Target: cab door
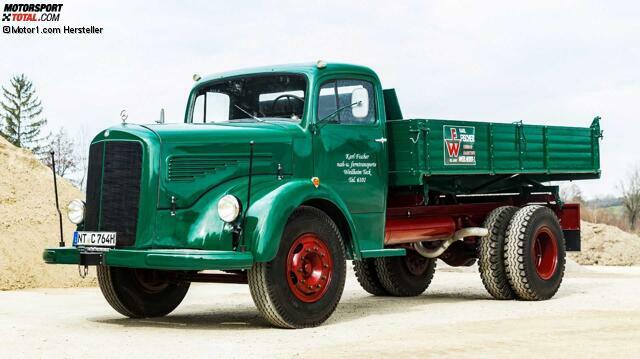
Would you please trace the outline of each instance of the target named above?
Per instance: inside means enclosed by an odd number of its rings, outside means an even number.
[[[316,107],[313,143],[314,151],[314,176],[318,178],[320,186],[327,185],[339,194],[352,214],[373,213],[381,213],[380,221],[384,224],[384,214],[386,206],[387,182],[387,155],[386,132],[381,110],[382,102],[377,95],[379,91],[374,80],[365,77],[359,78],[338,78],[323,79],[316,91]]]

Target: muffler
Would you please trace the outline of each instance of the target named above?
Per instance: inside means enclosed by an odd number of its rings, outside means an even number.
[[[446,251],[447,248],[453,243],[466,237],[476,236],[483,237],[488,235],[488,229],[480,227],[468,227],[456,231],[452,237],[443,241],[439,248],[433,249],[428,249],[424,246],[422,242],[417,242],[413,243],[413,248],[421,255],[427,258],[436,258]]]

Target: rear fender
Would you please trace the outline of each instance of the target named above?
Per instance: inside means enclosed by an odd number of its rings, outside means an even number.
[[[245,232],[245,237],[248,247],[252,250],[255,262],[269,262],[276,256],[284,229],[288,219],[295,209],[304,203],[313,200],[325,200],[330,202],[338,208],[348,223],[349,228],[355,238],[355,233],[353,219],[339,195],[329,187],[325,185],[315,188],[310,180],[297,179],[286,183],[266,193],[256,194],[257,199],[252,203],[247,213],[247,220]],[[357,240],[352,237],[353,251],[358,253]]]

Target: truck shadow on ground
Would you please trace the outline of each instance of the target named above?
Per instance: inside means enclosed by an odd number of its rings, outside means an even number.
[[[139,327],[144,328],[152,327],[161,328],[211,330],[244,330],[266,328],[273,328],[259,315],[258,310],[252,305],[248,304],[241,306],[236,305],[222,306],[217,306],[212,311],[210,305],[191,305],[188,312],[182,311],[159,318],[138,319],[106,317],[96,317],[87,319],[93,322],[133,328]],[[324,326],[329,326],[362,318],[371,315],[402,313],[409,311],[425,310],[425,306],[440,304],[452,304],[461,302],[481,300],[492,301],[488,296],[471,293],[441,293],[425,294],[415,297],[378,297],[369,295],[363,296],[351,296],[340,301],[336,311]],[[194,306],[202,309],[194,311]]]

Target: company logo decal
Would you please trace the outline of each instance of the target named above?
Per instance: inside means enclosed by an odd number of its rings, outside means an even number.
[[[443,128],[444,150],[444,165],[476,165],[475,139],[475,127],[469,126],[454,126],[444,125]]]

